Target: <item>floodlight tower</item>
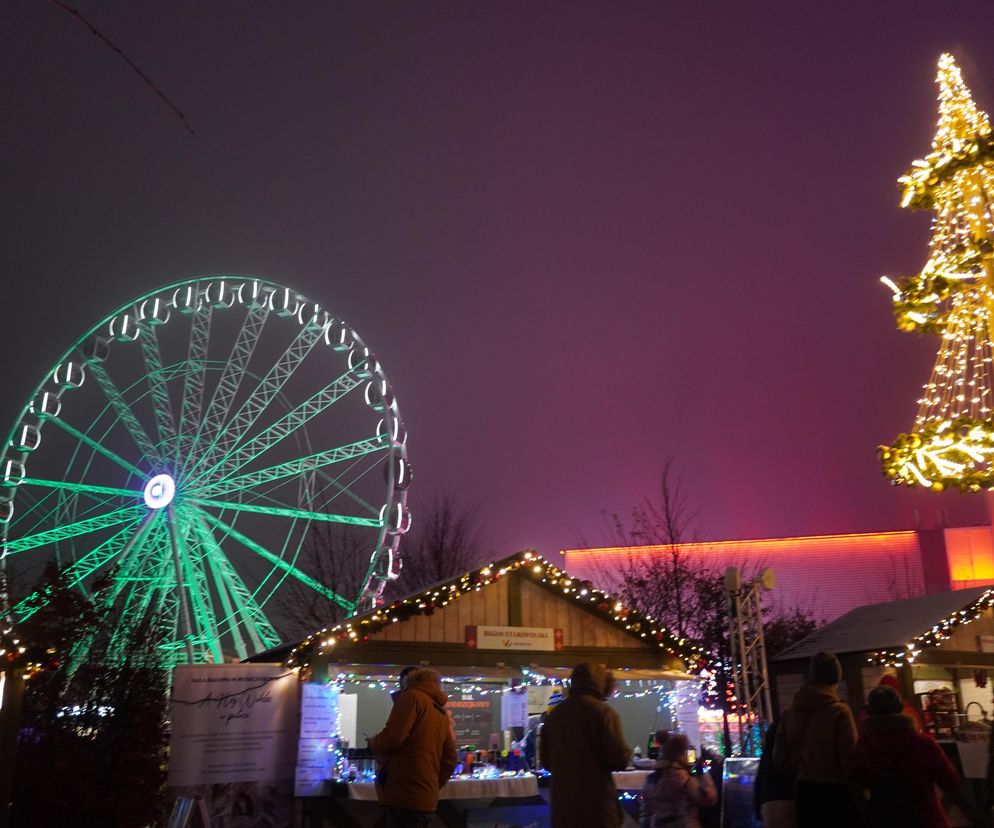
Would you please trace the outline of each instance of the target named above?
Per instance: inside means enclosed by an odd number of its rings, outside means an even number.
[[[760,752],[762,727],[772,721],[773,716],[762,615],[762,594],[775,588],[775,576],[772,569],[767,568],[751,581],[744,583],[737,567],[727,567],[724,582],[729,608],[729,636],[731,644],[732,672],[737,701],[741,755],[755,756]]]

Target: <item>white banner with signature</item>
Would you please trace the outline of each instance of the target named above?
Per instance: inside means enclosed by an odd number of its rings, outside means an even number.
[[[280,665],[263,664],[181,665],[174,669],[171,702],[172,727],[168,785],[179,786],[236,782],[274,781],[294,778],[297,730],[297,674]]]

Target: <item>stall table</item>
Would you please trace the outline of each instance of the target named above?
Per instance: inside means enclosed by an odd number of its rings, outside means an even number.
[[[475,799],[518,798],[534,796],[538,794],[537,778],[532,774],[519,776],[488,778],[453,778],[439,792],[439,799]],[[374,782],[354,782],[348,784],[348,795],[350,799],[372,801],[377,799]]]

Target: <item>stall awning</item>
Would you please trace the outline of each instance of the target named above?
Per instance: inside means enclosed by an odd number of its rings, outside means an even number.
[[[612,668],[616,681],[655,681],[664,680],[677,681],[681,680],[702,681],[700,677],[676,669],[652,669],[646,668],[632,669]],[[568,668],[530,667],[529,672],[551,679],[561,681],[569,678],[572,670]]]
[[[443,679],[452,681],[459,680],[470,682],[507,682],[513,679],[521,680],[523,676],[520,670],[506,667],[484,667],[448,666],[431,664],[429,668],[438,672]],[[330,672],[331,677],[355,678],[360,681],[397,681],[403,665],[331,665]]]

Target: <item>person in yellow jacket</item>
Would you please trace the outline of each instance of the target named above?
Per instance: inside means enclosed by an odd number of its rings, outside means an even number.
[[[388,808],[387,825],[391,828],[419,828],[430,824],[438,803],[439,790],[449,780],[457,761],[454,737],[445,708],[447,697],[442,690],[438,673],[425,667],[405,673],[401,691],[394,695],[394,703],[384,728],[369,740],[368,745],[378,760],[377,789],[381,803]]]

